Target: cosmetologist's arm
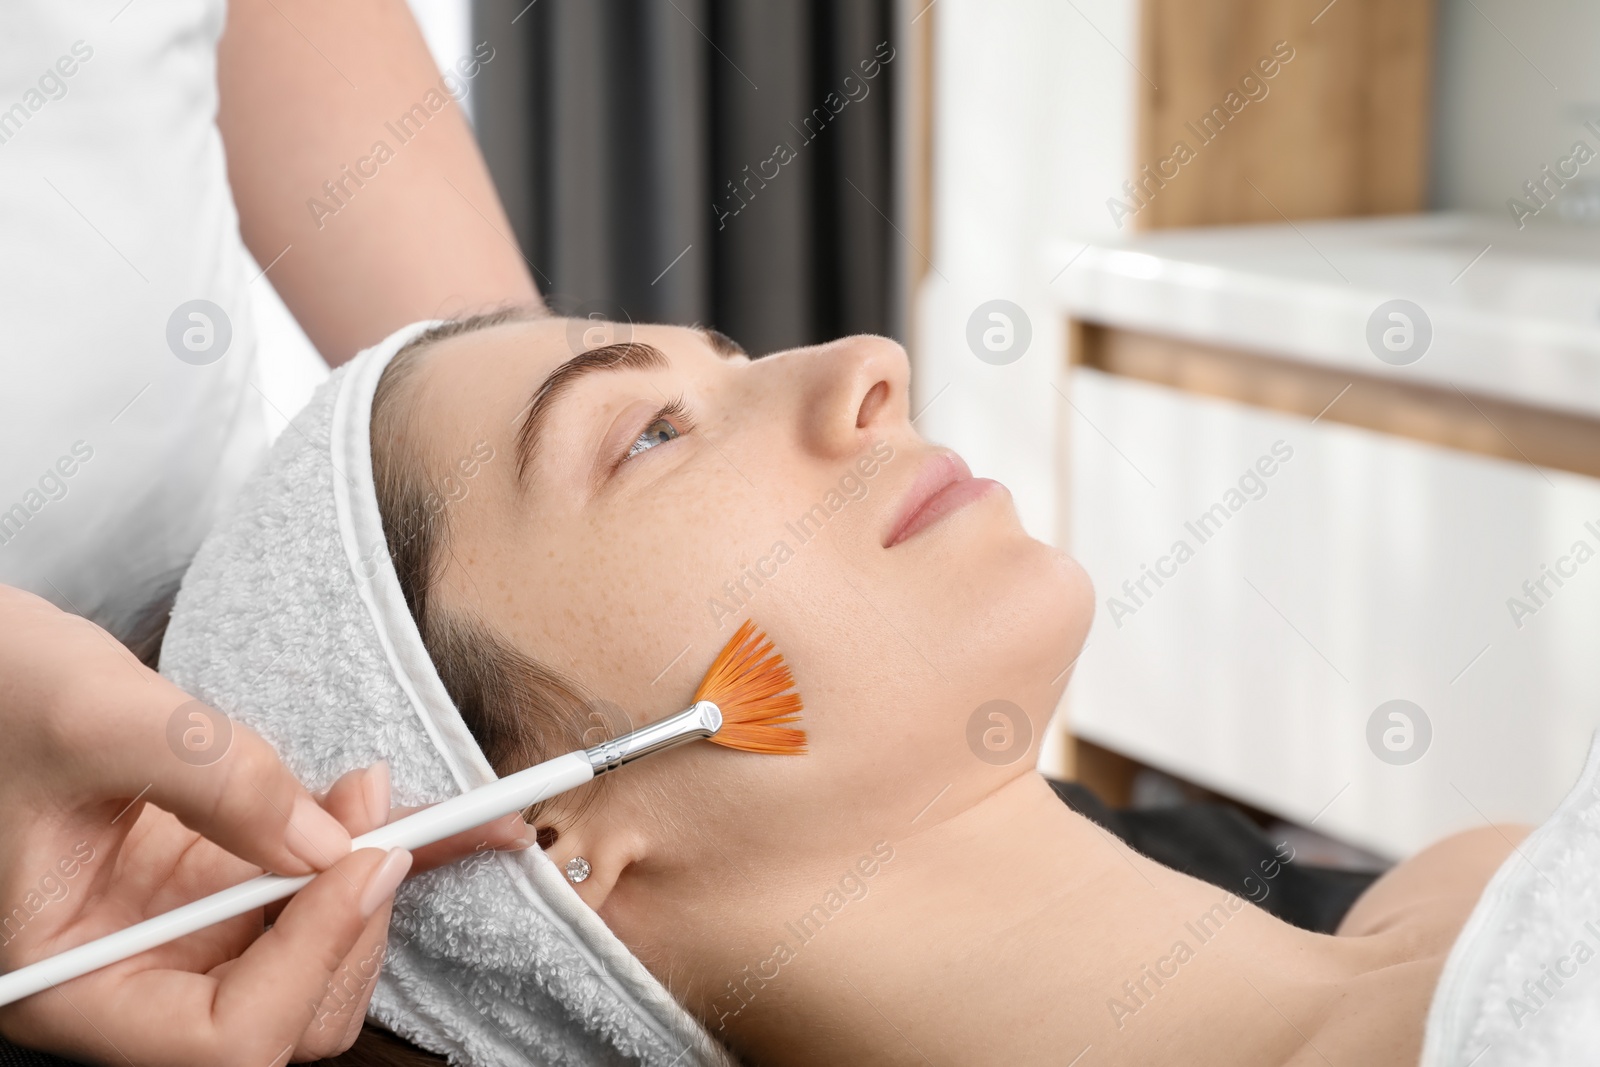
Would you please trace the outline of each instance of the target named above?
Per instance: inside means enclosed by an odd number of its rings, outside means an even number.
[[[404,0],[229,0],[227,26],[219,48],[220,124],[244,241],[270,278],[317,348],[335,366],[407,322],[486,309],[505,302],[534,302],[539,296],[455,94],[470,93],[483,65],[497,61],[489,44],[479,43],[441,74]]]

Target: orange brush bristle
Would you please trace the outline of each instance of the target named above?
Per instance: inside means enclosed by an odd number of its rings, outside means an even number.
[[[694,701],[706,700],[716,704],[723,716],[723,726],[709,741],[745,752],[768,754],[805,754],[807,740],[804,730],[785,725],[799,720],[803,706],[790,671],[766,635],[746,620],[717,656],[694,695]]]

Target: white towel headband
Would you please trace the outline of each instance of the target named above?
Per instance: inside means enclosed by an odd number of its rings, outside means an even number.
[[[185,578],[162,651],[162,672],[187,691],[263,734],[307,787],[320,790],[350,769],[384,758],[390,762],[396,803],[433,802],[494,779],[495,774],[446,693],[409,612],[388,554],[374,488],[369,435],[372,399],[383,370],[405,344],[435,322],[404,327],[335,372],[285,431],[226,517],[205,540]],[[732,1058],[644,967],[579,897],[540,848],[514,853],[487,853],[413,878],[398,893],[382,973],[368,1015],[399,1035],[464,1065],[733,1064]]]

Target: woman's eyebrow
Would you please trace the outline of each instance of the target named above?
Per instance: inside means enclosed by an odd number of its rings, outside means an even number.
[[[534,391],[526,408],[526,414],[516,436],[515,450],[517,481],[522,484],[527,467],[533,462],[555,404],[579,380],[587,375],[603,371],[667,369],[671,362],[659,348],[642,342],[625,342],[587,350],[556,367]]]
[[[744,348],[730,337],[715,329],[703,326],[696,326],[695,331],[700,333],[707,343],[720,358],[728,359],[749,355]]]

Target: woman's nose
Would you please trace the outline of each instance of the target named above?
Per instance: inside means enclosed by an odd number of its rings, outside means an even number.
[[[903,347],[888,338],[866,335],[839,339],[802,356],[803,380],[800,417],[806,448],[826,456],[849,456],[860,450],[866,443],[907,418],[909,363]]]

